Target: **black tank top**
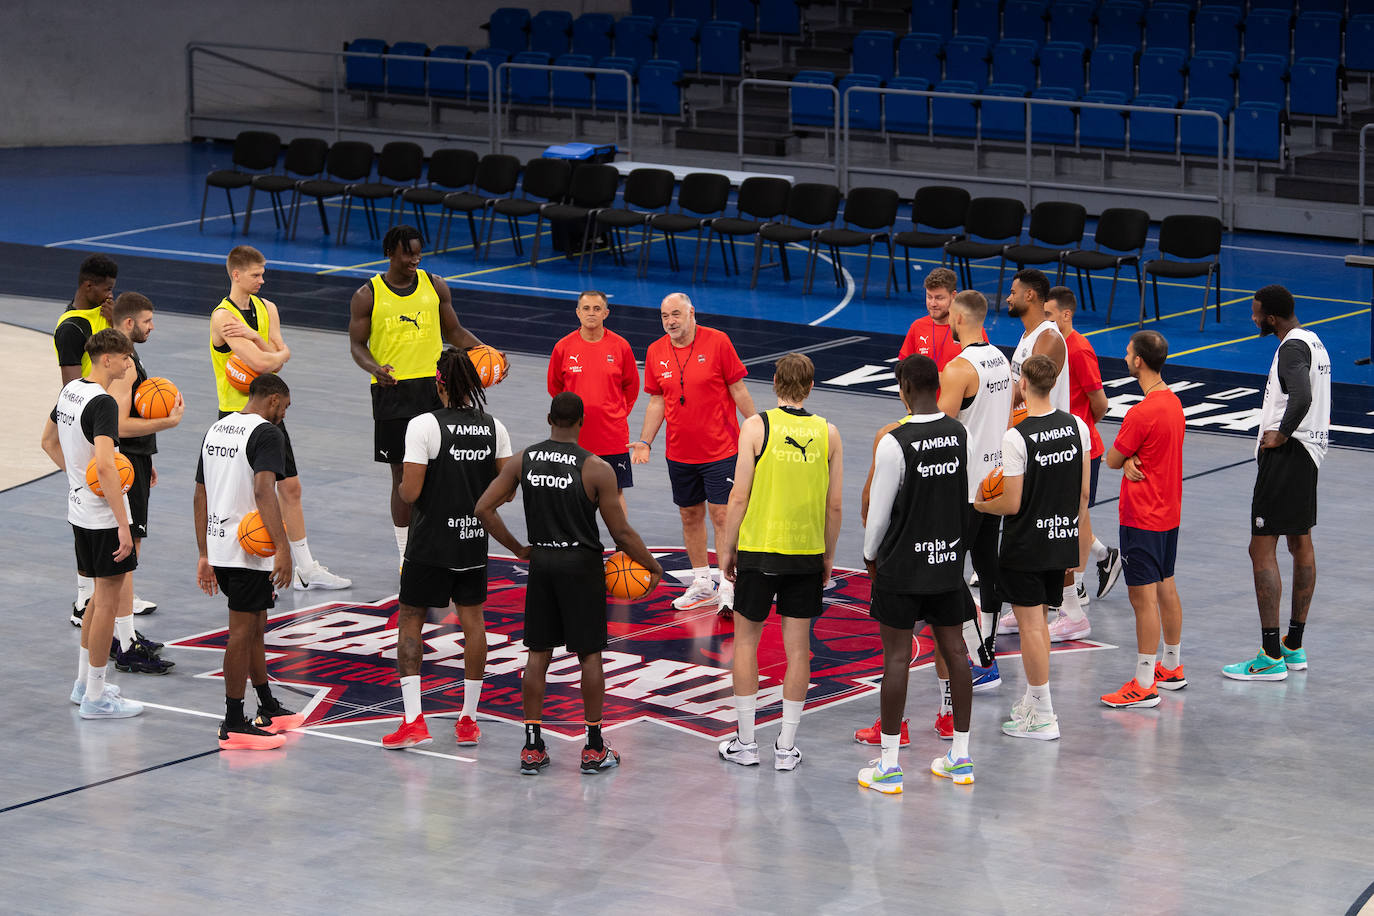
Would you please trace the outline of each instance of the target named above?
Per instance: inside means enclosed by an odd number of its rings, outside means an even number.
[[[152,455],[157,453],[156,440],[156,434],[149,434],[145,436],[131,437],[122,437],[120,443],[120,450],[128,454]],[[135,407],[138,388],[149,377],[135,350],[133,360],[136,372],[136,377],[131,394],[129,413],[131,417],[139,416]]]
[[[602,550],[596,518],[596,507],[587,496],[582,475],[583,466],[592,453],[572,443],[562,443],[550,439],[524,449],[521,471],[521,487],[529,541],[534,548],[575,548],[600,554]]]
[[[876,585],[884,591],[901,594],[935,594],[960,588],[966,550],[965,535],[968,526],[967,433],[961,422],[946,416],[930,422],[906,422],[888,434],[901,444],[905,465],[902,484],[892,507],[891,522],[876,555]]]
[[[1057,410],[1042,417],[1026,417],[1016,428],[1025,441],[1027,456],[1020,512],[1005,519],[1001,544],[1000,561],[1002,565],[1019,570],[1067,570],[1077,565],[1079,514],[1084,456],[1077,423],[1071,414]]]
[[[429,460],[422,490],[413,507],[405,560],[458,571],[484,568],[487,559],[488,535],[474,514],[475,503],[498,473],[495,460],[496,430],[492,417],[475,408],[441,408],[431,412],[439,424],[440,448],[437,458]]]

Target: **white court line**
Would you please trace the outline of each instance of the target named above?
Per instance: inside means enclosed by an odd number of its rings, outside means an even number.
[[[172,228],[176,228],[199,223],[199,217],[175,222],[109,233],[83,238],[48,243],[43,247],[59,247],[67,245],[85,244],[100,240]],[[228,213],[206,217],[206,221],[215,221],[230,218]],[[272,212],[270,206],[253,210],[253,214]]]
[[[822,324],[839,313],[851,302],[855,289],[854,279],[847,269],[840,268],[845,281],[846,291],[844,296],[837,305],[824,315],[812,321],[808,322],[808,326],[817,326]],[[816,257],[833,265],[833,260],[828,256],[817,251]],[[795,243],[788,245],[797,250],[808,250]]]

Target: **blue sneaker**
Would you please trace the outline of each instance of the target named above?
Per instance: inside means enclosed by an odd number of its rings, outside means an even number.
[[[950,752],[934,759],[931,764],[931,772],[937,776],[950,779],[957,785],[968,785],[974,783],[974,774],[972,760],[966,757],[955,760]]]
[[[70,698],[72,703],[76,705],[80,705],[84,698],[85,690],[85,682],[82,680],[76,680],[74,684]],[[107,697],[120,695],[120,689],[117,685],[106,683],[103,689],[103,695]]]
[[[1287,646],[1285,637],[1281,644],[1283,659],[1287,670],[1292,671],[1297,671],[1306,670],[1308,666],[1305,647],[1290,650]]]
[[[872,761],[870,766],[861,769],[858,773],[858,782],[860,786],[871,789],[884,794],[902,794],[903,774],[900,764],[890,769],[882,768],[881,758]]]
[[[979,692],[994,689],[999,686],[1001,682],[1000,675],[996,659],[993,659],[992,664],[986,668],[978,666],[970,658],[970,667],[972,679],[972,688],[974,692]]]
[[[1222,672],[1225,677],[1238,680],[1254,680],[1277,681],[1287,679],[1288,672],[1284,658],[1277,659],[1270,657],[1261,650],[1255,658],[1222,667]]]

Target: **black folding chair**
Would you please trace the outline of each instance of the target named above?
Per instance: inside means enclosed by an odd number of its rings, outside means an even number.
[[[965,224],[966,238],[945,243],[945,252],[959,267],[962,288],[972,290],[971,261],[997,257],[1000,261],[997,295],[994,300],[995,310],[1000,310],[1002,299],[1001,295],[1006,263],[1005,250],[1020,239],[1026,206],[1018,199],[994,197],[982,197],[971,199]]]
[[[544,158],[532,158],[526,165],[519,184],[524,197],[512,196],[494,200],[486,213],[485,222],[483,260],[489,257],[494,216],[499,214],[506,218],[515,253],[523,257],[523,247],[518,222],[519,218],[538,214],[542,205],[562,200],[568,191],[572,166],[568,160]]]
[[[494,201],[512,194],[517,187],[522,166],[516,157],[504,154],[486,154],[478,163],[473,183],[474,191],[456,191],[445,195],[441,202],[444,212],[441,236],[442,250],[448,250],[452,217],[456,213],[463,213],[467,219],[475,260],[481,251],[481,240],[474,214],[480,212],[484,214]]]
[[[1027,265],[1055,265],[1056,284],[1062,283],[1065,275],[1064,257],[1071,251],[1081,246],[1086,222],[1086,208],[1077,202],[1047,201],[1035,205],[1031,211],[1029,233],[1031,244],[1010,245],[1007,249],[1004,257],[1019,269]]]
[[[255,175],[250,184],[243,233],[248,233],[253,213],[253,204],[256,192],[260,190],[268,194],[274,218],[274,222],[279,230],[289,227],[287,204],[283,202],[282,196],[285,192],[294,190],[299,181],[317,177],[323,173],[329,146],[325,140],[317,138],[295,138],[288,144],[284,160],[283,172]]]
[[[765,223],[755,236],[754,263],[750,289],[756,288],[760,268],[780,265],[785,282],[790,282],[790,272],[786,254],[787,245],[805,242],[807,246],[807,259],[803,277],[811,277],[817,245],[816,238],[821,229],[833,227],[841,200],[841,194],[837,186],[821,183],[800,183],[792,186],[788,196],[786,221]],[[778,261],[765,264],[761,263],[761,247],[764,242],[776,243],[778,251]]]
[[[370,144],[360,141],[339,141],[331,146],[326,157],[324,177],[300,181],[295,186],[292,203],[291,238],[295,238],[298,226],[301,198],[313,198],[316,202],[324,235],[330,235],[323,200],[344,194],[349,185],[359,182],[370,176],[374,151]]]
[[[900,202],[897,192],[889,188],[864,187],[850,189],[846,198],[843,216],[845,228],[833,228],[820,230],[816,236],[816,245],[826,245],[830,250],[836,286],[843,286],[843,270],[841,260],[841,249],[868,245],[865,265],[862,298],[866,298],[866,292],[874,246],[877,241],[886,241],[888,252],[888,265],[885,297],[890,294],[891,287],[895,284],[895,258],[892,240],[892,232]],[[809,276],[807,286],[809,292],[812,281]]]
[[[912,290],[910,249],[940,249],[942,266],[948,259],[944,249],[948,242],[964,238],[963,229],[971,196],[966,189],[949,186],[928,186],[918,189],[913,199],[912,210],[913,228],[895,235],[893,240],[896,245],[903,247],[908,292]],[[926,226],[936,231],[923,231],[920,226]]]
[[[737,215],[733,217],[719,217],[710,221],[709,230],[712,237],[719,237],[724,268],[728,276],[731,271],[732,260],[735,274],[739,271],[734,239],[739,236],[755,236],[763,225],[778,218],[786,209],[790,183],[782,178],[755,176],[746,179],[741,183],[737,197]],[[703,280],[709,269],[709,245],[708,241],[708,258],[702,269]],[[729,239],[729,259],[726,255],[726,239]]]
[[[235,139],[232,155],[233,168],[215,170],[206,175],[198,230],[202,231],[210,187],[224,188],[232,225],[236,227],[236,218],[232,200],[231,190],[250,186],[253,179],[258,173],[269,172],[275,168],[281,149],[281,138],[275,133],[254,130],[240,132]]]
[[[444,198],[455,191],[470,187],[475,177],[479,160],[478,154],[470,150],[454,148],[436,149],[431,156],[425,185],[403,189],[398,197],[393,199],[393,211],[389,221],[394,225],[396,220],[394,209],[398,205],[402,208],[409,204],[423,238],[428,244],[429,238],[426,207],[441,205]]]
[[[603,227],[610,230],[610,245],[613,257],[619,265],[624,266],[625,262],[620,231],[637,227],[641,228],[641,245],[643,232],[651,218],[662,213],[671,202],[676,179],[670,170],[655,168],[638,168],[632,170],[626,178],[623,196],[624,207],[608,207],[597,210],[592,216],[592,236],[599,236]],[[595,246],[584,248],[589,270],[594,266]]]
[[[663,232],[670,267],[675,273],[681,269],[675,240],[678,234],[694,230],[697,234],[692,279],[695,284],[704,234],[713,221],[723,213],[727,205],[731,187],[728,177],[718,173],[701,172],[688,174],[683,178],[678,194],[679,212],[657,214],[651,217],[645,227],[639,263],[638,275],[642,277],[647,271],[649,251],[653,230]]]
[[[583,164],[574,167],[569,183],[567,202],[546,203],[538,208],[530,263],[531,267],[537,267],[543,220],[548,219],[552,233],[565,232],[562,239],[565,259],[571,260],[575,252],[579,257],[579,264],[589,245],[594,245],[595,241],[591,234],[592,218],[597,211],[614,203],[619,184],[620,174],[614,166],[609,164]]]
[[[1171,279],[1205,278],[1203,303],[1199,330],[1205,330],[1207,304],[1214,275],[1216,290],[1216,321],[1221,321],[1221,267],[1219,259],[1222,240],[1222,223],[1217,217],[1198,215],[1173,215],[1165,218],[1161,224],[1159,248],[1162,258],[1145,262],[1144,271],[1150,277],[1154,300],[1156,320],[1160,320],[1157,278],[1162,276]],[[1142,290],[1139,324],[1143,326],[1145,315],[1145,300]],[[1191,260],[1169,260],[1170,257]]]
[[[339,244],[346,243],[349,219],[354,199],[362,201],[370,236],[375,241],[382,233],[375,204],[379,200],[389,200],[388,213],[393,216],[395,197],[403,191],[417,186],[423,171],[424,154],[420,145],[407,141],[392,141],[383,146],[378,162],[378,181],[364,181],[348,185],[343,196],[343,210],[339,230]]]
[[[1149,215],[1143,210],[1132,208],[1107,208],[1099,216],[1095,237],[1096,250],[1080,249],[1068,253],[1064,259],[1064,265],[1075,269],[1078,282],[1080,302],[1084,300],[1084,272],[1088,271],[1087,300],[1095,312],[1096,308],[1091,272],[1110,268],[1114,271],[1105,323],[1110,326],[1114,297],[1121,268],[1127,265],[1134,266],[1139,294],[1143,299],[1144,287],[1140,267],[1149,227]]]

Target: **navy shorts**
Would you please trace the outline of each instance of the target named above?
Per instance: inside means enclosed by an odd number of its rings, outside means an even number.
[[[1119,547],[1124,576],[1127,586],[1143,586],[1162,582],[1174,576],[1178,537],[1178,528],[1163,532],[1146,530],[1122,525],[1119,530]]]
[[[633,476],[631,466],[630,456],[628,452],[623,453],[597,456],[609,464],[615,473],[618,489],[622,490],[633,487]]]
[[[671,460],[667,462],[674,504],[680,507],[696,506],[704,502],[720,505],[727,504],[734,482],[733,478],[736,464],[736,454],[716,461],[698,464],[683,463]]]
[[[1090,480],[1089,507],[1095,506],[1099,474],[1102,461],[1102,456],[1090,460]]]

